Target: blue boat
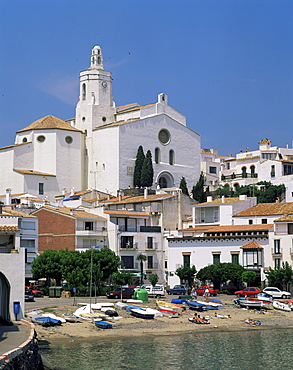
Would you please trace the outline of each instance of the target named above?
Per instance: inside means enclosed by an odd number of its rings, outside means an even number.
[[[37,323],[41,325],[46,327],[60,325],[62,324],[61,321],[50,317],[38,315],[34,315],[31,320],[32,320],[33,323]]]
[[[208,304],[208,302],[206,303],[207,304],[196,301],[186,301],[186,302],[189,307],[189,308],[194,309],[199,311],[206,310],[217,310],[218,308],[218,306],[213,306]]]
[[[182,304],[188,301],[185,299],[173,299],[172,298],[171,303],[178,304]]]
[[[94,320],[95,325],[99,328],[104,329],[111,329],[113,325],[111,324],[113,323],[109,323],[104,321]]]
[[[132,311],[130,310],[134,309],[144,310],[144,308],[137,306],[127,306],[126,309],[126,311]]]
[[[145,310],[140,309],[136,309],[137,308],[129,310],[131,311],[131,315],[138,318],[149,319],[154,319],[154,313],[150,313]]]

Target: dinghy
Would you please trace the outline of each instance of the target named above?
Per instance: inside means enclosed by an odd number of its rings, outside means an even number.
[[[130,311],[132,316],[139,318],[148,319],[154,319],[154,316],[156,316],[152,313],[150,313],[145,310],[133,308]]]
[[[292,311],[291,310],[290,306],[287,304],[274,300],[273,303],[273,307],[276,309],[288,312]]]

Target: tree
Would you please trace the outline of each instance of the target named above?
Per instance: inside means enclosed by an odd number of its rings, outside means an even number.
[[[141,172],[143,164],[145,159],[145,155],[142,146],[139,146],[136,157],[134,170],[133,177],[133,186],[136,187],[141,187]]]
[[[204,189],[205,182],[205,178],[203,172],[201,172],[200,175],[199,179],[196,184],[196,185],[193,186],[192,191],[192,198],[200,203],[202,203],[206,201],[206,195]]]
[[[140,285],[143,285],[143,262],[147,260],[147,256],[143,254],[139,254],[136,259],[138,261],[140,261],[140,268],[141,278]]]
[[[150,150],[148,150],[145,157],[141,171],[141,186],[144,187],[150,187],[153,185],[153,181],[154,173],[152,161],[152,155]]]
[[[188,188],[187,185],[185,177],[182,177],[180,181],[180,183],[179,187],[182,191],[182,193],[189,196]]]
[[[125,285],[130,284],[132,280],[133,276],[133,274],[129,272],[125,271],[116,271],[118,272],[114,272],[111,276],[111,281],[115,284],[120,285],[121,293],[121,302],[122,300],[122,286]]]
[[[216,264],[210,265],[203,268],[198,272],[196,276],[201,282],[205,282],[207,280],[211,280],[215,288],[220,289],[222,283],[228,282],[228,280],[233,282],[236,287],[241,279],[244,268],[238,264],[230,263],[218,263]]]
[[[196,269],[194,265],[192,267],[188,266],[178,267],[175,273],[180,279],[181,281],[183,280],[188,282],[188,286],[191,286],[194,279],[194,277],[196,273]]]
[[[293,270],[291,266],[290,266],[288,262],[283,262],[281,268],[274,268],[276,269],[269,268],[269,271],[265,271],[266,276],[267,274],[268,284],[271,286],[276,286],[282,289],[283,289],[285,285],[285,289],[288,289],[288,284],[290,284],[293,280]]]
[[[44,278],[48,278],[55,279],[57,285],[61,285],[62,277],[62,271],[61,254],[55,250],[48,249],[41,254],[35,258],[32,264],[32,272],[34,279]]]
[[[153,275],[152,273],[149,277],[149,280],[154,288],[155,284],[156,285],[159,279],[158,275],[155,273]]]
[[[242,281],[246,282],[248,285],[252,285],[256,279],[256,272],[254,271],[244,271],[242,274]]]

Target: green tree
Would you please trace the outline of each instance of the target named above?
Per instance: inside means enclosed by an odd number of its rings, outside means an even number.
[[[155,273],[153,275],[152,273],[149,277],[149,280],[153,287],[156,285],[159,279],[158,275]]]
[[[293,270],[291,266],[290,266],[288,262],[283,262],[281,268],[274,268],[276,269],[269,268],[269,271],[265,271],[266,276],[267,274],[268,284],[271,286],[276,286],[282,289],[285,287],[285,289],[288,289],[288,285],[293,282]]]
[[[140,262],[140,272],[141,276],[140,285],[143,285],[143,262],[147,260],[147,256],[143,254],[139,254],[136,259],[136,260]]]
[[[136,157],[134,170],[133,177],[133,186],[136,187],[141,187],[141,173],[143,165],[145,159],[145,155],[142,146],[139,146]]]
[[[252,285],[256,279],[256,272],[254,271],[244,271],[242,274],[242,281],[246,282],[248,285]]]
[[[57,285],[61,285],[62,277],[63,274],[62,271],[61,254],[55,250],[48,249],[41,254],[35,258],[32,264],[32,272],[34,279],[44,278],[48,278],[55,279]]]
[[[232,281],[234,285],[238,286],[238,284],[241,279],[244,268],[238,264],[228,263],[219,263],[217,264],[209,265],[199,270],[196,276],[202,283],[206,282],[208,280],[212,281],[215,288],[220,289],[221,285],[222,284],[228,281]]]
[[[197,271],[196,270],[195,266],[193,265],[192,267],[188,266],[178,267],[175,273],[180,279],[182,281],[188,282],[188,286],[191,286],[194,279],[194,277]]]
[[[204,189],[205,182],[205,178],[203,172],[202,173],[201,171],[200,176],[196,184],[196,185],[193,186],[192,191],[192,198],[200,203],[202,203],[206,201],[206,195]]]
[[[188,195],[189,195],[188,189],[185,177],[182,177],[180,181],[180,183],[179,187],[182,191],[183,194]]]
[[[125,285],[130,284],[132,280],[133,276],[133,274],[129,272],[125,271],[116,271],[118,272],[114,272],[111,276],[111,281],[115,284],[120,286],[121,294],[121,302],[122,300],[122,286]]]
[[[150,187],[153,185],[153,181],[154,173],[152,161],[152,155],[150,150],[148,150],[145,157],[141,171],[141,186],[144,187]]]

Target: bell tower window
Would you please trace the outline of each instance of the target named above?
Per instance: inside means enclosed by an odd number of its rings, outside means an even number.
[[[82,100],[86,100],[86,85],[84,82],[82,85]]]

